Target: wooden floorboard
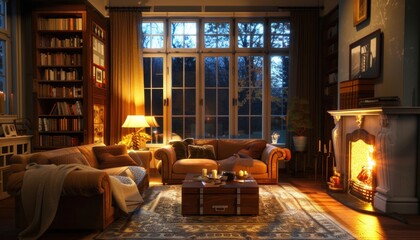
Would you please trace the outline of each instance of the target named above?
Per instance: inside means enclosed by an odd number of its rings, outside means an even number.
[[[312,178],[294,178],[290,177],[286,174],[282,174],[280,179],[285,182],[289,182],[299,189],[320,206],[323,210],[337,221],[341,225],[354,234],[357,239],[373,240],[378,239],[405,239],[409,240],[420,239],[420,215],[405,215],[401,216],[405,222],[389,216],[366,214],[359,212],[349,208],[332,198],[326,191],[325,187],[320,181],[316,181]],[[19,231],[14,225],[14,202],[12,198],[0,200],[0,239],[8,240],[9,239],[16,239]],[[97,231],[47,231],[41,239],[93,239],[99,232]],[[161,182],[158,174],[152,172],[151,177],[151,185],[159,185]]]

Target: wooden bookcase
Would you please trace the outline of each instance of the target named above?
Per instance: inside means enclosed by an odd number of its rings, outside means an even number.
[[[327,145],[331,137],[331,131],[335,126],[332,118],[327,111],[332,110],[338,110],[338,80],[337,82],[338,65],[338,7],[336,7],[322,18],[322,34],[323,38],[322,45],[322,59],[323,65],[321,78],[323,87],[322,90],[322,111],[321,122],[326,124],[321,124],[322,130],[322,142]]]
[[[66,147],[96,142],[106,142],[107,136],[105,132],[107,121],[106,111],[108,104],[108,56],[107,31],[108,23],[106,19],[91,6],[87,4],[65,5],[61,4],[51,5],[37,7],[32,14],[33,22],[34,50],[34,74],[33,85],[34,117],[34,149],[37,150]]]

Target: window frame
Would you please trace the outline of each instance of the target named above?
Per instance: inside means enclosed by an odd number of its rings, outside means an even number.
[[[201,22],[201,29],[204,29],[201,32],[200,36],[200,40],[202,48],[201,47],[202,52],[207,53],[220,52],[224,52],[231,53],[233,50],[235,46],[234,45],[234,28],[235,30],[234,21],[230,18],[204,18]],[[217,23],[219,23],[226,22],[230,24],[229,34],[229,38],[230,44],[229,48],[206,48],[204,43],[205,39],[205,34],[204,30],[205,28],[205,24],[210,22]]]
[[[141,45],[143,52],[148,53],[156,53],[166,52],[167,46],[166,41],[167,43],[167,39],[168,33],[167,35],[168,30],[167,25],[167,20],[162,18],[157,18],[149,19],[147,18],[142,20],[141,29]],[[144,34],[142,26],[144,22],[162,22],[163,24],[163,47],[161,48],[143,48],[143,44]]]
[[[169,18],[167,22],[167,26],[168,32],[166,40],[167,46],[167,52],[170,53],[178,53],[197,52],[200,48],[200,44],[201,46],[199,39],[198,39],[200,35],[199,26],[200,26],[199,19],[189,18]],[[189,22],[194,22],[196,25],[196,47],[194,48],[173,48],[172,45],[172,29],[171,27],[173,22],[184,22],[182,23]]]

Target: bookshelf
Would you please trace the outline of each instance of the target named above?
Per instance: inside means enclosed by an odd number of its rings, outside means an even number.
[[[322,88],[322,111],[321,122],[326,123],[321,125],[322,129],[322,134],[321,138],[323,143],[328,143],[331,138],[331,131],[335,125],[332,117],[328,113],[329,110],[338,110],[338,83],[337,79],[338,69],[338,19],[338,7],[336,7],[322,18],[322,34],[323,38],[322,45],[322,60],[323,65],[321,74]]]
[[[32,13],[33,22],[34,50],[34,67],[33,90],[34,112],[34,150],[52,149],[106,141],[106,134],[102,132],[102,138],[95,138],[94,121],[96,107],[94,103],[99,102],[104,109],[108,107],[107,61],[107,44],[106,33],[108,21],[88,3],[71,5],[60,4],[40,6],[34,9]],[[102,131],[106,129],[106,116],[103,112],[102,121]]]

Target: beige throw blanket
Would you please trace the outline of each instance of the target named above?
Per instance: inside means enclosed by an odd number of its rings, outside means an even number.
[[[24,211],[29,223],[28,227],[18,234],[19,239],[37,239],[46,231],[52,222],[55,216],[60,198],[64,181],[68,173],[75,170],[96,171],[100,170],[87,166],[78,164],[48,165],[40,165],[32,163],[27,166],[24,177],[21,194]],[[119,206],[123,211],[127,212],[133,209],[144,201],[138,191],[136,184],[130,179],[125,179],[126,183],[121,182],[117,177],[111,177],[111,187],[113,196]],[[128,207],[125,201],[126,198],[128,201]]]

